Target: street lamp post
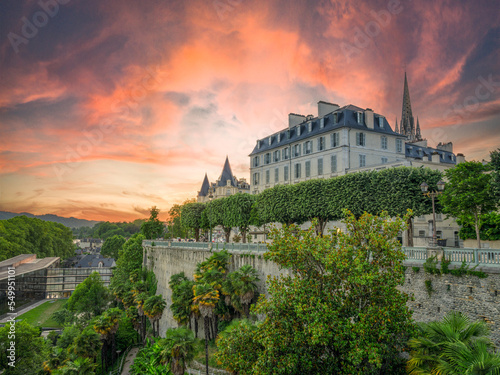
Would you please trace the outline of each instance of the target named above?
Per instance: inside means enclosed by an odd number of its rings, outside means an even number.
[[[210,217],[209,218],[210,234],[210,240],[209,238],[210,244],[210,249],[212,245],[212,229]],[[210,192],[208,197],[210,201],[211,202],[213,198],[212,192]]]
[[[445,184],[441,179],[437,184],[438,190],[436,191],[428,191],[429,187],[429,185],[425,182],[423,182],[420,186],[424,196],[431,197],[432,201],[433,223],[433,234],[431,246],[435,247],[437,244],[436,222],[435,205],[435,197],[439,196],[442,192],[444,190]]]

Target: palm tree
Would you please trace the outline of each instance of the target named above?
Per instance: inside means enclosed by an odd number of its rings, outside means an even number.
[[[248,265],[244,265],[238,270],[233,273],[233,280],[234,292],[240,299],[241,304],[243,305],[246,317],[249,317],[249,307],[252,300],[258,288],[256,282],[260,281],[259,280],[258,273],[252,266]]]
[[[473,341],[470,346],[458,341],[452,342],[447,346],[442,355],[436,368],[437,372],[441,374],[458,375],[500,375],[500,354],[494,354],[490,352],[487,344],[481,341]]]
[[[103,341],[103,345],[101,350],[101,354],[102,360],[107,368],[107,363],[106,356],[108,349],[109,345],[109,341],[112,341],[112,361],[114,361],[115,353],[115,335],[118,329],[120,318],[123,312],[118,308],[113,308],[106,311],[105,313],[98,317],[94,323],[94,330],[101,335],[101,340]]]
[[[144,312],[150,320],[153,328],[153,336],[155,337],[159,335],[159,321],[161,317],[166,306],[166,302],[162,295],[151,296],[145,300],[143,308]],[[157,327],[155,331],[155,329],[155,322]]]
[[[437,369],[443,366],[443,362],[447,361],[446,356],[443,354],[449,351],[455,343],[460,343],[470,350],[475,345],[483,345],[487,348],[492,348],[492,341],[488,338],[489,330],[485,322],[481,321],[472,322],[469,318],[460,312],[450,312],[440,321],[419,324],[420,335],[410,340],[409,345],[411,349],[410,358],[407,364],[407,368],[410,374],[425,374],[436,373]]]
[[[144,302],[149,298],[149,294],[146,292],[142,292],[135,295],[134,302],[136,303],[137,311],[138,309],[138,314],[141,318],[141,338],[143,342],[144,342],[146,335],[146,323],[144,311],[143,306],[144,306]]]
[[[215,307],[219,300],[219,292],[211,285],[207,283],[197,284],[193,287],[194,295],[193,304],[198,306],[199,311],[201,315],[204,319],[205,343],[206,365],[206,374],[208,375],[208,352],[209,330],[209,321],[213,316],[214,311]]]
[[[84,329],[75,339],[73,345],[68,349],[78,356],[91,359],[94,364],[98,354],[98,353],[101,348],[102,343],[98,334],[94,331],[90,329]]]
[[[88,358],[79,357],[74,360],[70,360],[65,363],[65,366],[60,368],[52,373],[55,375],[86,375],[95,374],[94,370],[95,370],[96,365]]]
[[[186,364],[193,359],[196,352],[195,341],[192,331],[184,327],[167,330],[165,339],[161,340],[160,344],[163,348],[161,355],[161,364],[170,363],[170,369],[174,375],[183,375],[186,368]]]

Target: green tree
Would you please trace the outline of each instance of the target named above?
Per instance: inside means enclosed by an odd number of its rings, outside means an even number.
[[[233,320],[230,324],[218,337],[216,341],[217,347],[217,351],[215,355],[216,360],[226,367],[227,370],[240,375],[249,375],[253,373],[252,368],[253,364],[257,362],[259,355],[263,352],[264,348],[258,341],[256,336],[258,331],[258,326],[248,320]]]
[[[171,207],[168,213],[169,217],[167,222],[168,230],[168,236],[171,238],[175,238],[179,237],[181,238],[185,238],[187,234],[187,228],[182,225],[181,218],[181,213],[183,205],[190,203],[194,203],[194,200],[190,201],[188,200],[181,205],[175,204]]]
[[[98,334],[91,327],[87,327],[74,339],[73,344],[69,347],[69,351],[79,357],[90,358],[94,363],[101,349],[102,344]]]
[[[161,363],[166,364],[166,363],[170,364],[170,369],[174,375],[183,375],[186,369],[186,365],[193,359],[196,353],[196,349],[194,336],[191,330],[183,327],[173,329],[169,329],[167,330],[165,339],[160,341],[160,345],[163,349],[160,354],[161,356]]]
[[[90,375],[95,374],[96,365],[88,358],[77,357],[76,359],[65,362],[63,366],[53,372],[54,375]]]
[[[194,232],[195,238],[197,242],[199,241],[200,229],[204,227],[202,217],[202,213],[205,208],[205,204],[201,203],[188,203],[183,205],[181,209],[181,223],[183,227],[192,229]]]
[[[150,215],[149,219],[144,222],[141,227],[141,231],[146,239],[154,239],[158,238],[162,236],[165,230],[164,224],[160,221],[158,217],[160,210],[153,206],[150,211]]]
[[[445,175],[448,181],[442,195],[440,195],[439,200],[443,206],[443,212],[459,219],[464,223],[472,219],[475,228],[477,243],[477,248],[481,248],[480,240],[481,216],[497,208],[498,201],[492,193],[491,182],[493,176],[489,173],[490,167],[479,162],[466,162],[458,164],[455,168],[446,170]]]
[[[224,197],[213,200],[206,204],[205,212],[211,227],[217,226],[221,226],[224,232],[225,236],[225,241],[229,242],[233,221],[229,214],[230,210],[228,202],[228,197]]]
[[[104,241],[104,242],[101,249],[101,254],[106,257],[114,258],[116,262],[119,257],[119,253],[126,241],[126,240],[123,236],[117,235],[113,235],[115,236],[109,237]]]
[[[244,312],[247,317],[249,317],[249,307],[251,302],[254,297],[258,287],[256,283],[259,281],[258,272],[252,266],[248,265],[243,265],[241,268],[231,273],[228,277],[231,281],[232,286],[234,295],[239,299],[239,301],[243,307]]]
[[[159,321],[161,317],[166,306],[166,302],[162,295],[154,295],[147,298],[144,302],[143,310],[146,316],[150,319],[153,330],[153,336],[155,337],[159,335]]]
[[[408,297],[396,288],[404,282],[403,261],[405,257],[396,238],[399,231],[405,228],[402,219],[390,219],[386,214],[380,217],[364,214],[358,220],[350,213],[345,220],[347,232],[333,232],[329,235],[317,236],[313,227],[306,231],[300,231],[294,226],[272,231],[270,236],[272,240],[264,257],[289,270],[289,274],[268,280],[269,299],[261,297],[255,309],[256,313],[266,317],[255,336],[258,343],[264,348],[252,366],[252,372],[262,374],[393,374],[404,373],[404,364],[399,356],[413,330],[411,312],[406,306]]]
[[[78,285],[70,297],[66,305],[68,310],[79,314],[83,314],[84,317],[88,319],[102,314],[110,300],[110,293],[101,280],[99,272],[94,272],[86,278],[83,282]]]
[[[498,201],[500,201],[500,148],[497,149],[497,150],[490,152],[490,157],[491,159],[490,164],[493,171],[492,182],[493,191]]]
[[[2,374],[9,375],[39,374],[43,373],[43,363],[49,356],[49,348],[46,342],[40,335],[40,330],[23,321],[15,323],[15,338],[10,334],[11,324],[7,323],[5,326],[0,328],[0,370],[5,370]],[[11,343],[14,342],[15,353],[13,357],[9,359]],[[14,361],[14,368],[8,364]]]
[[[246,243],[246,235],[252,222],[252,210],[255,200],[255,196],[250,194],[236,194],[225,198],[225,204],[227,208],[227,212],[225,214],[228,221],[228,226],[233,227],[238,227],[241,233],[241,236],[243,240],[243,243]]]
[[[477,371],[487,363],[494,368],[495,362],[497,374],[500,369],[500,356],[489,353],[494,346],[489,338],[489,329],[484,321],[478,321],[472,322],[464,313],[451,311],[442,320],[428,323],[419,323],[419,328],[417,336],[408,342],[411,349],[410,356],[407,367],[409,374],[429,374],[433,373],[447,375],[478,374],[495,374],[494,370],[489,372],[483,367],[483,372]]]

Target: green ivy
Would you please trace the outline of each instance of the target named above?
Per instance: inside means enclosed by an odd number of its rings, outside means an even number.
[[[418,273],[420,271],[420,267],[414,266],[413,265],[412,270],[416,273]]]
[[[429,280],[425,280],[425,285],[427,292],[429,296],[430,297],[432,293],[433,292],[434,292],[432,285],[432,281],[428,279]]]

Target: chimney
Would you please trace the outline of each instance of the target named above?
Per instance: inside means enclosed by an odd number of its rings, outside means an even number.
[[[432,163],[439,163],[440,161],[440,154],[436,151],[432,153]]]
[[[302,115],[298,114],[290,113],[289,116],[289,128],[292,128],[297,125],[300,124],[305,121],[306,117]]]
[[[465,162],[465,156],[461,153],[460,153],[456,155],[456,164],[462,163]]]
[[[374,114],[372,109],[368,108],[364,111],[365,122],[366,126],[370,129],[374,129]]]
[[[338,104],[335,104],[323,101],[319,101],[318,104],[318,117],[322,117],[340,108]]]

